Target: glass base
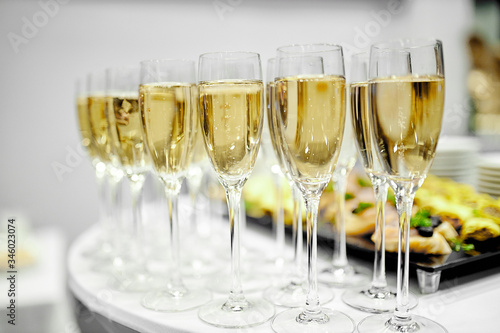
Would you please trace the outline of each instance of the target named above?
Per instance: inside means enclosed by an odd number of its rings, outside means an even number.
[[[198,289],[191,289],[189,290],[184,288],[180,289],[172,289],[174,288],[147,293],[143,298],[141,304],[146,308],[154,311],[163,312],[176,312],[188,310],[196,308],[207,303],[212,299],[212,295],[208,290]]]
[[[396,332],[405,333],[447,333],[448,331],[441,325],[427,318],[415,315],[411,315],[411,319],[407,322],[397,322],[393,320],[393,316],[390,314],[379,314],[370,316],[364,319],[358,324],[357,329],[359,333],[392,333]]]
[[[380,313],[393,312],[396,306],[396,291],[389,288],[375,288],[368,286],[367,287],[347,290],[343,293],[342,298],[343,301],[350,306],[359,310],[372,313]],[[414,294],[410,293],[409,296],[409,308],[411,309],[417,306],[418,300]]]
[[[328,308],[321,308],[321,313],[313,316],[309,316],[305,314],[304,309],[300,308],[293,308],[280,313],[276,316],[272,323],[273,330],[278,333],[315,333],[319,332],[324,333],[349,333],[354,332],[355,327],[354,322],[349,316],[341,312],[332,310]]]
[[[264,293],[264,297],[272,303],[276,305],[288,307],[300,307],[304,305],[306,301],[306,297],[308,292],[307,285],[290,281],[288,284],[267,288]],[[318,292],[320,304],[325,304],[332,300],[334,296],[332,291],[328,288],[318,284]]]
[[[165,284],[161,278],[154,277],[147,273],[135,272],[129,272],[125,273],[119,273],[114,275],[109,281],[108,285],[113,289],[118,291],[127,292],[144,292],[149,291],[160,288]]]
[[[362,267],[347,265],[342,267],[331,266],[328,268],[321,270],[318,274],[318,281],[332,287],[343,288],[348,288],[370,283],[371,273],[369,270]]]
[[[255,326],[264,323],[274,316],[275,312],[274,306],[267,301],[259,298],[247,298],[246,300],[237,303],[234,307],[227,304],[230,302],[224,299],[216,300],[206,305],[202,306],[199,310],[198,315],[201,320],[213,326],[225,328],[241,328]]]

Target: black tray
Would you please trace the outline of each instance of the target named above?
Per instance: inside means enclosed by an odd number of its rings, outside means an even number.
[[[461,250],[459,251],[453,251],[448,255],[430,255],[410,253],[410,268],[413,274],[418,270],[430,273],[442,273],[442,278],[447,279],[488,269],[499,265],[500,261],[500,250],[495,250],[474,255],[467,254]],[[367,265],[372,265],[374,257],[374,243],[367,237],[358,237],[346,236],[347,254],[367,262]],[[325,222],[319,222],[318,229],[318,248],[327,252],[333,252],[334,236],[332,225]],[[259,225],[270,229],[272,224],[271,218],[267,216],[262,218],[255,218],[248,216],[248,221],[254,225]],[[386,252],[386,269],[395,271],[397,267],[397,253],[391,252]],[[292,231],[290,226],[286,226],[286,234],[291,235]]]

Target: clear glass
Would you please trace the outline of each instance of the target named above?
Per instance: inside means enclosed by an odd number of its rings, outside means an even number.
[[[292,269],[286,269],[284,276],[279,276],[279,283],[265,290],[264,297],[276,305],[291,307],[300,307],[305,303],[308,290],[305,272],[302,262],[303,250],[302,200],[300,191],[297,188],[286,167],[283,159],[282,146],[279,134],[276,128],[278,120],[275,105],[274,73],[275,69],[275,58],[271,58],[268,63],[266,95],[267,117],[272,148],[275,154],[275,158],[277,165],[273,166],[278,168],[279,173],[285,177],[292,192],[293,204],[292,226],[293,232],[292,236],[294,247],[294,264]],[[320,296],[320,303],[323,304],[328,302],[333,299],[333,295],[332,291],[324,286],[318,285],[318,292]],[[275,209],[284,213],[283,207],[279,206]],[[283,220],[283,229],[284,227],[284,216],[282,216]],[[279,244],[282,239],[277,239]],[[282,197],[282,192],[278,194]],[[278,202],[282,202],[282,198]]]
[[[285,250],[285,221],[283,195],[283,185],[284,177],[280,167],[280,163],[276,155],[273,151],[276,151],[270,132],[272,126],[270,122],[269,112],[269,108],[274,99],[271,100],[270,92],[274,83],[274,76],[275,58],[270,58],[267,62],[266,89],[265,93],[266,97],[266,106],[268,117],[264,116],[264,121],[260,152],[264,157],[265,167],[270,169],[272,178],[274,183],[275,191],[276,204],[274,208],[274,213],[272,217],[272,226],[275,238],[275,248],[271,253],[267,254],[266,263],[263,270],[265,273],[280,274],[285,268],[286,262],[284,250]]]
[[[399,215],[399,234],[396,307],[393,314],[381,314],[367,317],[357,325],[359,333],[388,332],[447,332],[445,328],[431,320],[410,313],[409,274],[409,242],[410,220],[415,193],[424,181],[433,159],[440,132],[444,105],[444,68],[442,46],[439,40],[400,40],[391,42],[385,42],[372,45],[370,53],[369,80],[368,88],[373,124],[373,134],[377,147],[376,152],[384,175],[395,193],[397,210]]]
[[[166,287],[160,290],[148,292],[142,299],[142,305],[147,308],[156,311],[174,312],[187,310],[195,308],[210,301],[212,296],[208,290],[189,288],[182,281],[180,269],[180,245],[178,211],[178,200],[183,180],[190,162],[196,132],[197,110],[196,103],[197,95],[194,60],[150,60],[141,62],[139,97],[139,103],[146,144],[151,156],[151,160],[156,173],[164,185],[169,209],[170,241],[171,250],[170,257],[171,264],[167,279]]]
[[[109,134],[109,125],[106,115],[106,101],[105,97],[106,85],[106,73],[105,70],[89,73],[87,77],[87,85],[86,92],[87,104],[90,126],[90,142],[89,146],[92,150],[92,161],[95,168],[98,182],[103,182],[103,173],[105,174],[108,182],[108,191],[107,212],[106,225],[104,231],[104,240],[110,245],[110,250],[106,250],[105,256],[101,258],[94,263],[93,269],[97,271],[110,272],[119,264],[114,261],[114,257],[118,233],[113,232],[121,224],[122,200],[122,193],[120,190],[120,184],[124,176],[122,171],[112,149]],[[99,185],[101,193],[105,191],[102,183]]]
[[[251,173],[254,166],[260,143],[263,118],[263,102],[264,92],[260,57],[258,53],[240,52],[221,52],[201,55],[199,59],[199,84],[201,125],[206,149],[212,166],[225,191],[229,212],[231,247],[231,280],[228,298],[215,300],[199,309],[199,318],[205,322],[218,327],[235,328],[254,326],[269,320],[275,314],[274,305],[263,299],[244,296],[240,274],[240,229],[241,218],[240,209],[242,188]]]
[[[385,206],[387,201],[388,185],[385,178],[382,174],[382,170],[376,154],[373,136],[373,130],[370,130],[370,110],[368,100],[368,75],[369,53],[354,54],[351,59],[350,109],[352,124],[354,128],[356,146],[364,169],[371,181],[376,199],[375,242],[373,277],[370,285],[346,290],[341,297],[346,304],[363,311],[375,313],[392,312],[396,305],[396,292],[394,288],[388,288],[385,270]],[[411,294],[410,308],[415,307],[418,302],[415,296]]]
[[[75,88],[75,93],[77,117],[77,126],[79,130],[81,138],[81,145],[85,151],[94,168],[97,186],[98,200],[98,226],[100,234],[96,244],[86,251],[85,256],[92,258],[110,258],[112,250],[112,245],[109,238],[108,225],[109,227],[109,214],[110,210],[109,203],[109,199],[106,194],[106,168],[105,164],[101,162],[95,148],[95,143],[92,138],[88,105],[88,98],[86,82],[87,78],[77,80]]]
[[[155,286],[152,277],[148,274],[144,249],[144,236],[142,218],[141,195],[146,176],[150,169],[149,156],[145,146],[140,115],[137,89],[139,84],[139,67],[119,67],[106,69],[106,95],[105,99],[106,117],[108,125],[108,132],[111,149],[120,168],[127,178],[129,183],[131,196],[132,212],[130,220],[124,216],[119,237],[116,241],[117,247],[115,253],[114,262],[117,263],[113,272],[113,278],[110,282],[112,288],[123,291],[139,292],[148,290]]]
[[[347,112],[343,139],[339,158],[332,177],[336,208],[334,242],[334,248],[332,262],[329,267],[321,271],[318,277],[319,281],[333,287],[342,288],[357,286],[368,282],[370,272],[366,269],[360,266],[353,266],[348,262],[347,253],[345,223],[345,198],[348,178],[355,164],[357,159],[350,112]],[[349,105],[348,101],[345,102]]]
[[[307,218],[307,269],[308,291],[304,307],[287,310],[278,314],[272,322],[272,327],[275,331],[288,333],[313,331],[328,332],[354,332],[354,322],[350,317],[340,312],[320,306],[317,276],[317,218],[320,196],[330,180],[339,156],[345,121],[345,85],[343,55],[341,46],[326,44],[311,44],[309,45],[294,45],[277,48],[277,65],[275,84],[275,103],[278,122],[276,128],[280,138],[284,164],[302,195],[305,203]]]

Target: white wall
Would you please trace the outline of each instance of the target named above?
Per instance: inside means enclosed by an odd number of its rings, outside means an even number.
[[[392,1],[296,1],[211,0],[207,1],[96,1],[60,0],[54,7],[55,0],[28,1],[10,0],[0,2],[0,113],[0,217],[25,215],[35,226],[53,224],[61,226],[71,239],[95,221],[97,200],[92,166],[87,160],[70,159],[67,164],[68,150],[76,151],[80,143],[76,125],[73,94],[75,79],[89,71],[115,65],[125,65],[149,58],[180,57],[196,59],[200,53],[221,50],[246,50],[260,52],[264,60],[273,56],[276,46],[293,43],[324,42],[343,43],[350,50],[367,46],[369,42],[386,38],[434,36],[443,40],[447,80],[446,110],[444,132],[461,133],[466,131],[465,96],[465,81],[468,64],[464,40],[473,19],[472,1],[442,0],[403,1],[397,13],[391,14],[388,9]],[[66,165],[72,170],[59,178],[52,168],[55,163]],[[26,22],[39,24],[37,31],[29,30]],[[50,3],[50,15],[44,13],[44,3]],[[12,43],[11,38],[24,38],[20,44]]]

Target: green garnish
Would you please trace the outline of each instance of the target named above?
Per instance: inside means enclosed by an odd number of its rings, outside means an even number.
[[[350,193],[346,193],[345,196],[345,200],[349,200],[354,198],[355,197],[354,195]]]
[[[360,186],[365,187],[371,187],[372,185],[369,180],[368,180],[364,178],[358,178],[357,181]]]
[[[430,212],[429,210],[421,209],[414,215],[416,216],[411,217],[410,224],[411,227],[431,227],[432,225],[432,221],[430,217]]]
[[[458,252],[461,248],[465,252],[471,251],[475,249],[474,244],[466,244],[460,239],[454,238],[450,240],[451,244],[450,245],[452,249],[452,250]]]
[[[461,246],[462,248],[465,252],[474,250],[475,249],[474,244],[463,244],[463,242]]]
[[[354,214],[358,214],[369,208],[373,207],[374,205],[371,203],[361,202],[357,205],[359,206],[353,210],[352,213]]]

